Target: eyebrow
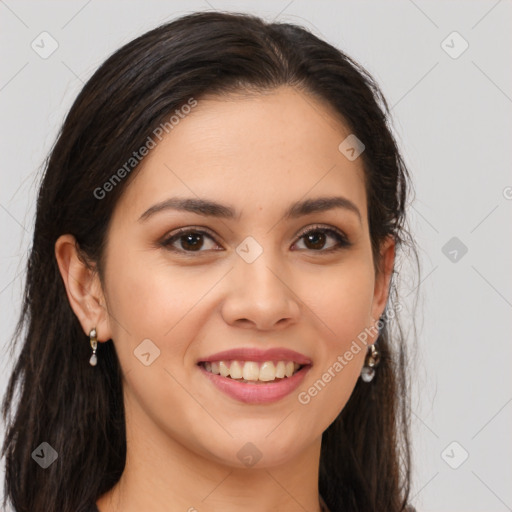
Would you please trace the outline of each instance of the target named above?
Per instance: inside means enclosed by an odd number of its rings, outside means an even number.
[[[165,200],[150,207],[139,217],[139,221],[144,221],[159,212],[169,209],[194,213],[200,215],[226,219],[230,220],[238,217],[236,210],[230,206],[221,204],[211,200],[195,198],[182,198],[174,197]],[[321,197],[296,202],[290,205],[284,214],[284,218],[289,219],[294,219],[314,213],[322,212],[338,208],[351,212],[357,215],[361,224],[362,222],[362,216],[360,211],[354,203],[345,197],[339,196],[333,196],[329,197]]]

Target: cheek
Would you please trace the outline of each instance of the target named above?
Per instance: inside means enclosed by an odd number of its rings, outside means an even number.
[[[162,338],[192,310],[213,284],[209,274],[205,275],[198,267],[185,269],[181,267],[169,265],[161,261],[155,261],[146,256],[144,252],[138,253],[125,254],[118,260],[112,273],[109,282],[110,303],[113,314],[118,316],[120,322],[132,336]]]
[[[311,317],[315,323],[315,331],[320,334],[317,352],[319,362],[306,386],[302,387],[298,400],[305,407],[315,411],[314,415],[320,415],[330,424],[339,414],[346,404],[358,380],[367,350],[367,345],[361,340],[365,333],[365,329],[369,326],[374,282],[371,266],[361,261],[346,267],[341,266],[337,272],[331,271],[324,276],[320,275],[315,282],[315,293],[303,291],[303,297],[307,297],[306,303],[312,312]]]
[[[335,269],[331,268],[317,274],[313,280],[307,277],[304,278],[304,285],[299,295],[304,298],[306,304],[312,313],[312,317],[317,323],[318,331],[323,333],[326,351],[341,350],[361,333],[369,325],[374,288],[374,279],[371,266],[363,260],[355,261],[351,263],[344,264]]]
[[[109,304],[111,311],[111,323],[115,347],[126,382],[125,390],[132,400],[132,410],[143,409],[148,417],[159,418],[166,427],[179,429],[182,420],[177,421],[172,412],[179,410],[185,405],[193,408],[195,403],[183,389],[182,384],[189,378],[190,368],[183,366],[190,343],[202,326],[195,315],[201,310],[201,299],[218,279],[212,275],[201,275],[197,269],[183,269],[153,261],[143,252],[126,252],[111,268],[108,282]],[[167,404],[163,410],[161,404]]]
[[[190,352],[191,341],[199,338],[204,327],[211,319],[215,286],[226,272],[223,268],[212,268],[206,271],[204,267],[183,266],[173,265],[164,260],[149,257],[148,253],[140,251],[124,254],[112,269],[108,287],[110,298],[109,305],[111,310],[113,339],[121,366],[126,374],[130,373],[130,378],[136,388],[157,390],[165,395],[165,400],[172,403],[182,390],[171,385],[174,394],[168,389],[162,390],[162,381],[176,384],[169,373],[181,382],[189,377],[196,366],[192,366]]]

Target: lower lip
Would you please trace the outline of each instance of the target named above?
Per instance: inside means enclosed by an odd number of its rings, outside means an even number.
[[[275,402],[283,398],[291,393],[299,386],[310,369],[312,365],[306,365],[289,378],[284,378],[280,381],[263,384],[253,384],[240,382],[230,378],[208,372],[203,366],[199,365],[201,371],[218,389],[233,398],[244,403],[259,404]]]

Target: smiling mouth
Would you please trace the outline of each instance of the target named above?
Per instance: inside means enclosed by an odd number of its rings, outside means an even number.
[[[254,384],[263,383],[277,382],[291,377],[304,367],[310,365],[301,365],[292,361],[266,361],[262,362],[250,361],[238,361],[240,360],[203,362],[197,363],[207,372],[244,383],[250,383]]]

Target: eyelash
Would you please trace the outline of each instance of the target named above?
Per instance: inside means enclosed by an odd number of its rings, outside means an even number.
[[[336,229],[322,226],[314,226],[308,228],[300,233],[297,240],[298,241],[306,236],[306,235],[319,232],[331,235],[337,240],[338,245],[325,250],[321,249],[317,250],[311,249],[300,249],[310,252],[325,253],[329,254],[346,248],[350,247],[352,244],[344,234]],[[192,227],[185,228],[181,228],[176,232],[163,240],[160,244],[168,250],[188,256],[194,255],[194,253],[207,252],[202,250],[194,251],[188,251],[172,247],[172,244],[183,236],[187,234],[205,235],[212,240],[218,245],[213,235],[202,229],[196,229]]]

